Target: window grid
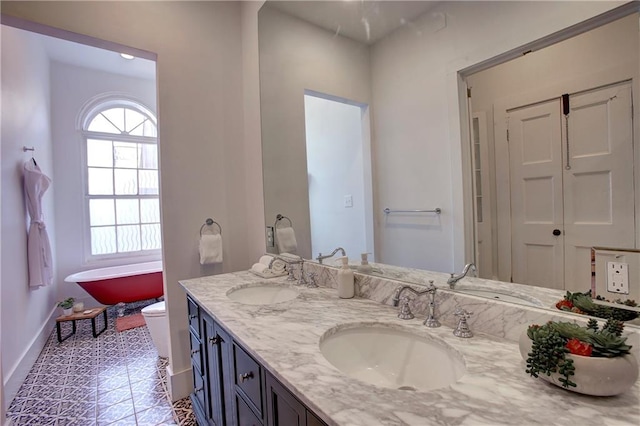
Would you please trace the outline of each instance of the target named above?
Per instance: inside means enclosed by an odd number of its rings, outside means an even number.
[[[146,134],[156,135],[155,123],[151,118],[129,107],[109,107],[95,114],[86,127],[84,132],[86,149],[85,164],[87,176],[85,188],[85,195],[89,221],[88,226],[90,245],[90,257],[96,257],[136,253],[143,254],[160,249],[160,226],[157,147],[156,138]],[[99,173],[110,174],[110,185],[99,179]],[[106,121],[114,128],[105,132],[104,121],[93,126],[96,119]],[[112,201],[107,209],[105,203],[97,204],[95,200]],[[142,135],[130,135],[142,127]],[[101,131],[89,131],[93,127],[99,127]],[[133,119],[127,122],[130,115]]]

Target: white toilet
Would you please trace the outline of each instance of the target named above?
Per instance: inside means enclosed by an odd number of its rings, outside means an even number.
[[[168,321],[166,311],[165,301],[161,301],[150,305],[143,308],[141,312],[144,318],[150,333],[153,342],[157,350],[159,356],[165,358],[169,356]]]

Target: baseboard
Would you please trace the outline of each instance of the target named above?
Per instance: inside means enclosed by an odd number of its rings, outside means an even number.
[[[48,319],[43,324],[38,332],[22,355],[20,360],[12,370],[4,373],[4,383],[3,396],[5,400],[5,408],[8,408],[10,405],[44,347],[54,327],[55,323],[54,313],[56,312],[56,308],[53,308],[49,315]]]
[[[174,402],[189,396],[193,390],[193,380],[191,368],[182,371],[174,374],[169,364],[166,368],[167,385],[171,401]]]

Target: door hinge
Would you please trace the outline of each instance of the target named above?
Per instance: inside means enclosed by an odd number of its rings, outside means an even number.
[[[507,142],[511,141],[510,140],[509,133],[509,129],[506,130],[506,134]]]
[[[470,98],[471,98],[471,88],[467,88],[467,97]]]

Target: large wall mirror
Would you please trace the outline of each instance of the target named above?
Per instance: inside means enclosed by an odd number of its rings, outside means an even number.
[[[637,112],[632,116],[632,98],[638,98],[639,41],[637,4],[618,7],[590,2],[321,2],[266,2],[258,14],[265,220],[271,227],[279,213],[290,219],[297,237],[297,253],[308,260],[342,246],[356,263],[365,251],[376,263],[443,272],[455,272],[456,257],[476,263],[480,277],[558,290],[585,291],[592,287],[592,246],[632,249],[640,248],[639,221],[640,125]],[[520,21],[523,38],[516,46],[538,46],[485,66],[459,67],[460,59],[515,35],[513,26],[494,25],[496,15]],[[572,28],[545,40],[533,28],[542,26],[550,14],[563,15]],[[466,239],[464,247],[455,241],[464,222]],[[424,211],[385,214],[383,209]],[[453,121],[464,123],[461,130],[447,127]],[[451,91],[458,93],[458,105],[451,105]],[[584,18],[574,22],[572,18],[591,8]],[[459,75],[459,87],[451,86]]]

